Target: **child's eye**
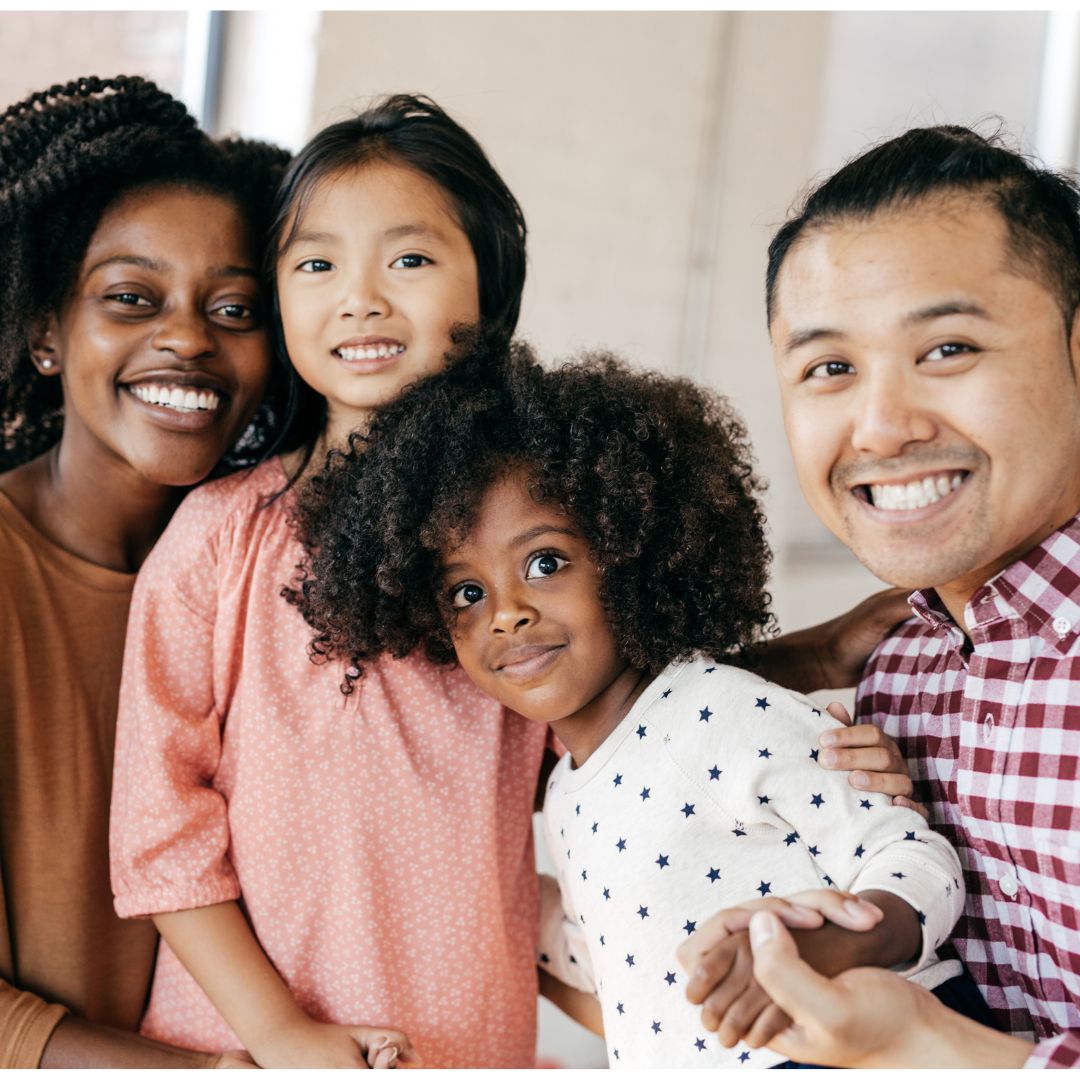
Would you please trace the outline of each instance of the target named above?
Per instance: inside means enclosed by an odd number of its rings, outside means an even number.
[[[482,588],[474,583],[465,583],[451,590],[450,603],[455,608],[464,608],[472,605],[483,599],[485,594]]]
[[[393,269],[408,269],[417,268],[421,266],[431,264],[432,260],[425,256],[413,253],[409,253],[401,256],[394,260],[389,266]]]
[[[322,273],[333,269],[333,264],[327,260],[313,257],[302,261],[298,264],[297,269],[306,273]]]
[[[529,579],[551,576],[567,564],[568,560],[550,553],[541,553],[531,557],[527,565],[525,577]]]
[[[820,363],[809,369],[806,374],[807,379],[818,379],[833,378],[854,373],[854,366],[844,361],[834,360],[829,360]]]

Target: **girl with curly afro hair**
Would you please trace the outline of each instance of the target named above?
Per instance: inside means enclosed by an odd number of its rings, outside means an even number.
[[[543,924],[539,964],[564,982],[598,994],[612,1066],[776,1065],[784,1059],[763,1048],[788,1022],[752,980],[746,934],[731,936],[725,1004],[699,1012],[690,1002],[675,950],[708,914],[753,898],[812,893],[814,911],[798,909],[804,954],[822,972],[906,963],[931,987],[954,973],[934,955],[962,908],[958,857],[913,809],[861,799],[843,775],[819,770],[814,753],[820,732],[840,725],[811,701],[731,664],[771,629],[764,524],[746,429],[724,399],[686,381],[634,370],[605,354],[544,370],[521,345],[499,356],[500,345],[481,342],[467,358],[381,411],[366,438],[356,436],[314,485],[299,523],[312,554],[293,598],[319,634],[312,647],[317,657],[348,656],[353,683],[383,652],[402,657],[421,649],[434,663],[459,664],[479,687],[518,715],[547,723],[568,750],[545,785],[544,828],[563,908]],[[916,869],[911,866],[911,839],[921,840]]]
[[[152,925],[121,922],[112,909],[107,850],[112,751],[126,622],[135,574],[185,492],[226,460],[226,469],[247,462],[274,434],[271,413],[256,413],[271,371],[259,280],[260,238],[287,154],[265,144],[209,140],[180,103],[147,80],[86,77],[33,94],[0,113],[0,310],[0,750],[0,1066],[190,1067],[207,1064],[207,1058],[136,1036],[154,965],[156,938]]]

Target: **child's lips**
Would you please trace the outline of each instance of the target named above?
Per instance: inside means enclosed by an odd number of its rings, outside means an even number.
[[[513,679],[528,679],[543,673],[558,660],[565,646],[561,644],[538,644],[511,647],[499,657],[494,666],[495,672],[501,676]]]

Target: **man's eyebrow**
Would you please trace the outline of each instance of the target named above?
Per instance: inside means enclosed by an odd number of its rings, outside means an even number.
[[[918,309],[907,314],[902,320],[902,325],[909,327],[914,325],[950,315],[968,315],[989,320],[992,318],[988,311],[980,305],[970,301],[955,299],[950,299]]]
[[[901,325],[907,328],[950,315],[967,315],[992,321],[991,313],[975,302],[956,299],[938,302],[910,312],[902,317]],[[814,327],[794,331],[788,338],[784,350],[789,352],[821,339],[844,340],[849,336],[839,329],[824,327]]]
[[[226,278],[239,276],[252,278],[257,280],[259,276],[258,272],[252,267],[235,265],[230,264],[212,268],[210,271],[210,276],[216,278]]]

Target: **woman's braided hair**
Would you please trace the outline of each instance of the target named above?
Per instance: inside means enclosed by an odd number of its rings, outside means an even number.
[[[34,320],[51,311],[57,311],[70,290],[98,222],[109,205],[125,192],[152,184],[173,183],[223,195],[238,204],[257,242],[263,238],[275,189],[289,154],[268,144],[244,140],[210,140],[181,103],[145,78],[123,76],[100,78],[91,76],[48,87],[7,108],[0,117],[0,312],[0,472],[37,457],[59,439],[63,424],[63,401],[59,379],[38,377],[31,363],[28,340]],[[233,465],[247,464],[269,440],[274,419],[271,409],[263,408],[240,441]]]

